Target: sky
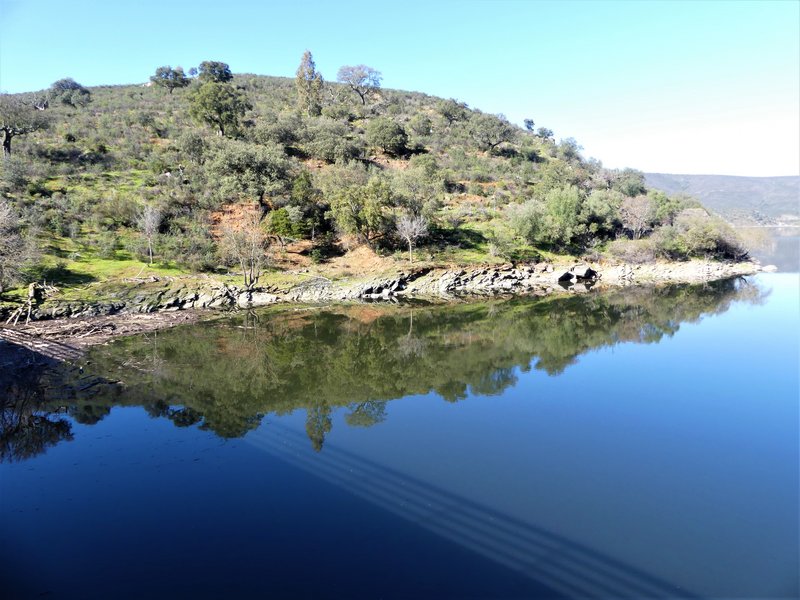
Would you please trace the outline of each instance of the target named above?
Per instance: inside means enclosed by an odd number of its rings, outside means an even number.
[[[771,176],[800,174],[800,0],[758,1],[603,1],[409,0],[386,2],[217,0],[0,0],[0,90],[11,93],[43,89],[64,76],[86,85],[142,83],[161,65],[192,67],[207,59],[227,62],[235,73],[252,73],[293,77],[305,49],[311,50],[321,73],[331,81],[342,64],[366,64],[382,72],[384,87],[425,92],[432,95],[456,98],[484,111],[503,114],[520,125],[525,117],[553,130],[557,139],[574,137],[588,155],[613,168],[631,167],[650,172]]]

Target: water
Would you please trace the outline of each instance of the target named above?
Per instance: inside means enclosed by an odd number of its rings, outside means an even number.
[[[757,244],[752,252],[753,258],[757,259],[763,265],[774,265],[779,272],[792,272],[797,273],[800,268],[800,230],[795,227],[742,227],[743,231],[755,231],[763,235],[762,243]]]
[[[329,309],[271,310],[119,341],[91,351],[81,374],[64,368],[19,379],[5,403],[0,470],[0,578],[7,598],[107,598],[338,597],[342,598],[727,597],[796,597],[798,593],[798,275],[776,274],[699,286],[678,286],[657,291],[633,289],[560,298],[503,300],[443,307],[370,305]]]

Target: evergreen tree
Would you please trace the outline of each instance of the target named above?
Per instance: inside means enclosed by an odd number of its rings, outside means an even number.
[[[306,50],[303,55],[299,66],[296,73],[296,86],[300,110],[304,112],[309,116],[320,116],[322,108],[322,91],[324,82],[321,74],[316,71],[315,63],[312,55],[310,51]]]

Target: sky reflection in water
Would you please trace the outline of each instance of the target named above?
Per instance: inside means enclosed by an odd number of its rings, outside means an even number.
[[[17,383],[29,400],[6,406],[2,451],[2,577],[21,598],[52,590],[54,597],[218,596],[222,594],[334,597],[737,596],[791,596],[797,594],[798,302],[797,275],[774,275],[697,287],[683,286],[657,291],[634,289],[565,298],[507,300],[442,308],[366,306],[262,313],[120,341],[90,353],[84,374],[99,382],[68,402],[54,397],[52,377]],[[58,375],[70,384],[74,373]]]

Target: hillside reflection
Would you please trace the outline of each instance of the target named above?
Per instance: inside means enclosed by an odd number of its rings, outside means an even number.
[[[110,345],[91,350],[83,369],[94,377],[89,394],[62,372],[58,385],[52,385],[52,375],[17,380],[3,390],[0,460],[25,459],[72,435],[68,415],[76,422],[91,424],[100,421],[114,405],[142,406],[152,417],[170,419],[177,427],[198,426],[225,438],[238,437],[257,427],[266,414],[285,414],[302,408],[306,413],[306,432],[313,447],[321,451],[335,409],[344,408],[347,426],[370,427],[388,418],[387,402],[407,396],[432,393],[452,403],[474,395],[497,395],[516,383],[518,372],[536,368],[556,377],[587,351],[626,342],[654,344],[678,331],[681,324],[726,311],[734,302],[762,302],[765,292],[744,278],[697,286],[675,286],[659,289],[633,288],[563,297],[514,299],[433,307],[362,305],[316,309],[278,310],[238,315],[222,322],[204,323],[144,336],[121,339]]]

